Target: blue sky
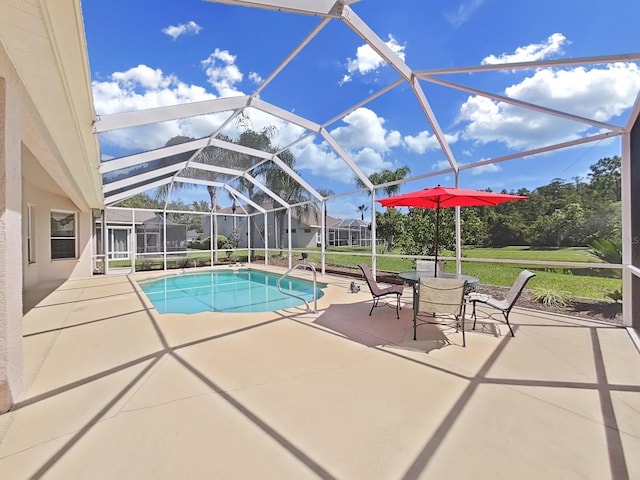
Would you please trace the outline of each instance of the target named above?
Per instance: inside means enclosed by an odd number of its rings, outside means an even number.
[[[101,115],[252,93],[321,21],[316,17],[193,0],[171,2],[114,0],[109,2],[82,1],[96,112]],[[379,0],[362,0],[349,6],[413,71],[534,60],[547,60],[631,53],[638,50],[637,20],[640,16],[640,4],[634,0],[617,1],[614,8],[606,2],[568,0],[511,2],[504,0],[436,1],[404,0],[393,4]],[[323,125],[400,77],[341,20],[332,20],[260,94],[259,99]],[[596,134],[600,128],[538,113],[422,80],[421,86],[457,163],[468,164]],[[580,65],[571,67],[449,74],[437,78],[623,127],[640,88],[640,70],[636,62],[611,65]],[[410,167],[412,176],[430,175],[449,165],[410,86],[404,83],[325,127],[366,175],[385,168]],[[620,137],[463,171],[459,181],[463,188],[533,189],[557,177],[570,181],[575,177],[585,177],[591,164],[605,156],[620,155]],[[227,115],[218,114],[100,134],[101,152],[104,160],[159,147],[174,135],[209,136]],[[341,193],[355,190],[354,175],[318,135],[292,147],[298,172],[313,186]],[[273,143],[285,147],[302,133],[300,128],[254,109],[249,115],[252,128],[259,130],[268,125],[276,127]],[[343,218],[358,217],[357,205],[370,203],[364,193],[343,196],[329,204],[329,214]],[[402,187],[401,193],[438,184],[454,185],[451,173],[412,181]],[[205,189],[183,189],[177,194],[186,202],[208,198]],[[224,132],[233,137],[239,128],[235,123]]]

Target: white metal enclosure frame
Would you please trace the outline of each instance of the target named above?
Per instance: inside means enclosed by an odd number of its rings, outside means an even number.
[[[268,188],[253,171],[264,162],[272,162],[292,177],[308,194],[311,200],[324,206],[329,197],[322,196],[319,188],[309,184],[302,176],[286,165],[278,155],[301,142],[316,136],[326,142],[371,193],[371,211],[375,210],[375,190],[387,185],[373,185],[352,157],[328,131],[329,126],[401,85],[408,86],[440,146],[449,167],[406,178],[405,182],[452,173],[457,187],[460,173],[480,167],[615,137],[621,137],[624,170],[628,168],[630,152],[624,140],[636,120],[640,104],[640,97],[636,97],[632,115],[624,127],[497,94],[443,78],[448,76],[490,71],[528,69],[640,61],[640,53],[614,55],[424,70],[410,68],[352,9],[350,0],[319,0],[312,2],[299,2],[295,0],[206,0],[213,2],[318,17],[319,22],[250,95],[246,95],[102,116],[96,118],[93,129],[96,134],[155,123],[204,115],[228,113],[225,122],[208,137],[103,162],[100,169],[102,175],[193,151],[188,159],[141,173],[104,185],[105,205],[111,205],[145,191],[177,182],[190,183],[225,189],[235,198],[253,207],[259,215],[266,212],[233,184],[241,177],[272,199],[274,203],[289,211],[297,205],[290,204]],[[376,52],[397,74],[399,78],[326,121],[317,122],[283,109],[259,98],[261,93],[330,22],[340,21]],[[522,151],[463,165],[454,154],[421,82],[437,85],[585,125],[598,131],[572,140]],[[239,145],[219,138],[225,125],[254,109],[297,126],[303,131],[298,138],[275,152],[267,152]],[[224,149],[260,159],[259,163],[243,169],[199,162],[199,155],[207,146]],[[630,238],[629,227],[631,196],[629,183],[623,182],[623,235]],[[630,278],[638,274],[631,265],[630,252],[624,250],[624,288],[630,291]],[[187,177],[184,172],[199,170],[226,177],[226,181]],[[456,208],[456,254],[458,271],[461,264],[460,213]],[[371,227],[373,271],[376,267],[375,247],[376,229],[373,221]],[[324,234],[322,249],[324,259]]]

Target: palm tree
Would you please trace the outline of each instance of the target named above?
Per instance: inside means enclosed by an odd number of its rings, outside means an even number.
[[[400,184],[399,182],[405,178],[410,173],[410,169],[408,166],[404,166],[392,171],[388,169],[384,169],[381,171],[372,173],[368,178],[374,186],[394,182],[394,184],[385,186],[380,189],[388,196],[395,195],[399,190]],[[355,181],[359,187],[365,187],[364,183],[357,177]],[[369,196],[372,192],[368,192]]]
[[[213,146],[207,146],[201,150],[193,160],[193,162],[219,166],[231,166],[233,162],[233,152],[229,150]],[[214,172],[191,167],[187,167],[181,172],[181,176],[188,178],[192,178],[214,182],[220,178],[222,174]],[[189,160],[196,150],[164,158],[160,162],[161,165],[170,165],[182,161]],[[217,188],[208,184],[206,188],[209,195],[211,212],[215,212],[217,208]],[[195,140],[194,138],[182,136],[177,136],[168,141],[164,146],[171,146]],[[165,185],[156,191],[156,198],[163,201],[167,199],[170,189],[169,185]],[[195,188],[199,186],[191,183],[174,182],[172,189],[177,190],[185,188]],[[211,217],[213,230],[212,245],[214,245],[217,237],[217,224]],[[229,142],[231,141],[227,136],[218,136],[219,139]],[[217,259],[217,249],[215,255]]]
[[[364,212],[369,209],[368,208],[367,205],[363,204],[357,207],[357,209],[361,214],[361,221],[364,221]]]
[[[298,204],[309,200],[309,195],[297,181],[277,165],[269,162],[264,171],[265,184],[268,188],[289,204]],[[317,213],[317,206],[312,203],[306,203],[295,207],[296,216],[300,220],[306,218],[312,213]],[[274,216],[278,220],[279,230],[275,235],[278,235],[279,245],[283,245],[283,239],[285,231],[285,222],[284,222],[286,211],[281,209],[274,212]],[[288,149],[279,153],[279,158],[289,167],[293,169],[295,165],[295,157]]]
[[[211,146],[207,146],[194,158],[195,162],[203,163],[211,165],[226,166],[229,164],[230,151]],[[214,172],[188,167],[181,172],[181,176],[215,182],[221,174]],[[164,158],[160,160],[160,166],[170,165],[179,162],[187,160],[195,153],[195,150]],[[195,140],[193,137],[177,136],[169,140],[165,145],[165,147],[171,146]],[[206,186],[210,199],[211,210],[215,210],[217,205],[216,198],[216,187],[210,186]],[[165,185],[156,191],[156,198],[163,201],[167,198],[169,191],[169,185]],[[197,186],[195,184],[178,182],[174,182],[172,189],[178,190],[184,188],[192,188]],[[227,137],[219,137],[223,140],[230,141]]]
[[[259,132],[251,129],[249,123],[246,121],[240,125],[247,129],[240,134],[237,143],[240,145],[264,152],[274,152],[275,150],[271,144],[271,139],[276,128],[268,126]],[[244,171],[248,171],[254,178],[263,176],[266,170],[269,166],[269,162],[259,163],[264,159],[253,156],[236,152],[233,156],[233,168]],[[237,179],[237,186],[238,190],[246,194],[247,197],[258,204],[263,203],[268,197],[262,192],[256,191],[255,185],[250,181],[243,177]],[[251,229],[251,245],[256,245],[256,241],[259,230],[254,220],[255,207],[247,204],[247,212],[249,215],[249,221],[253,221],[254,228]]]

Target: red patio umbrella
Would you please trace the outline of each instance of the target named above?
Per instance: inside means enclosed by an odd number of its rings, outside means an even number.
[[[436,208],[435,257],[435,276],[437,276],[437,267],[439,238],[440,218],[440,209],[445,208],[459,206],[492,206],[509,201],[518,200],[526,200],[526,196],[504,194],[475,190],[463,189],[452,187],[443,187],[439,185],[438,186],[398,195],[383,199],[377,200],[383,207],[403,207]]]

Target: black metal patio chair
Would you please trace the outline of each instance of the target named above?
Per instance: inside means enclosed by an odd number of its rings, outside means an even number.
[[[403,285],[391,285],[387,287],[382,287],[374,280],[373,273],[367,264],[358,264],[359,268],[361,269],[365,279],[373,298],[373,304],[369,313],[370,317],[375,307],[381,306],[383,305],[379,305],[379,300],[384,297],[389,296],[396,296],[396,311],[397,317],[399,320],[399,310],[401,309],[400,298],[403,292]]]
[[[512,286],[503,299],[497,298],[491,295],[473,292],[469,294],[468,301],[472,303],[472,317],[474,321],[473,326],[475,330],[476,322],[476,303],[482,303],[500,311],[511,333],[511,337],[515,336],[509,320],[509,314],[520,296],[529,280],[536,274],[527,270],[523,270],[519,274]]]

